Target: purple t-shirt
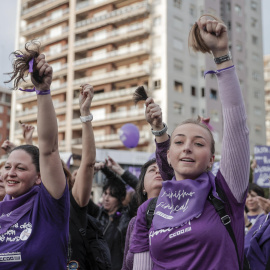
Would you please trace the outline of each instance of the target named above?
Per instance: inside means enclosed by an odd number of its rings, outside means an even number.
[[[68,187],[67,184],[64,193],[60,199],[54,199],[47,191],[42,183],[38,192],[36,195],[32,209],[25,214],[19,221],[9,228],[7,232],[3,234],[0,234],[0,270],[18,270],[25,269],[29,270],[66,269],[67,259],[68,239],[69,201],[69,196]]]
[[[146,225],[146,218],[145,218],[147,207],[151,199],[140,206],[137,213],[137,221],[134,228],[133,240],[130,249],[131,253],[137,253],[149,251],[154,264],[152,268],[156,270],[163,269],[177,269],[181,270],[196,269],[207,269],[211,270],[216,269],[238,269],[238,262],[235,248],[230,236],[221,221],[212,204],[207,200],[202,214],[199,218],[195,218],[187,224],[181,227],[170,227],[154,231],[152,226],[148,232]],[[226,195],[229,203],[225,205],[226,212],[230,215],[232,227],[235,235],[239,251],[240,260],[243,262],[244,233],[244,218],[243,214],[245,201],[238,203],[231,192],[219,170],[216,180]]]

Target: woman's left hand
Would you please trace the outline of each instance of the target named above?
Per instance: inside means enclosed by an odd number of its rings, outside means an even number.
[[[216,20],[213,20],[207,19],[207,16],[202,16],[197,22],[199,27],[201,36],[204,41],[204,42],[212,52],[214,56],[215,57],[219,57],[227,54],[229,49],[228,36],[227,29],[226,25]]]
[[[94,90],[92,85],[87,84],[83,84],[82,86],[81,84],[81,89],[79,99],[80,109],[81,115],[87,116],[88,114],[89,116],[89,112],[91,105],[91,104],[94,94]]]

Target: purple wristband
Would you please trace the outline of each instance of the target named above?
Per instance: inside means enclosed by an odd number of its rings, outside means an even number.
[[[204,74],[204,79],[206,75],[209,74],[216,74],[220,72],[231,68],[235,66],[233,64],[232,66],[221,69],[215,71],[213,70],[205,71]]]
[[[45,95],[50,94],[51,90],[50,92],[50,88],[49,90],[45,90],[43,91],[37,90],[34,88],[36,92],[37,95]]]

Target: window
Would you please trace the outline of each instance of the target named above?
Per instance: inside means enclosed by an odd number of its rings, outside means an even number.
[[[191,76],[193,77],[197,77],[197,67],[195,65],[191,65]]]
[[[260,77],[259,72],[255,71],[254,72],[253,70],[252,75],[253,80],[258,81],[260,80]]]
[[[217,91],[213,89],[210,89],[210,98],[216,100],[217,100]]]
[[[183,61],[175,58],[174,61],[174,66],[175,70],[182,71],[183,71]]]
[[[196,96],[196,87],[192,86],[191,87],[191,94],[192,96]]]
[[[205,88],[201,88],[201,97],[205,97]]]
[[[219,115],[217,111],[216,110],[212,110],[214,111],[211,111],[211,120],[214,122],[218,122],[219,120]]]
[[[242,61],[238,60],[237,63],[237,67],[239,70],[243,70],[244,68],[244,63]]]
[[[153,21],[153,26],[159,26],[161,23],[161,16],[158,16],[154,18]]]
[[[239,41],[236,45],[236,47],[237,51],[241,52],[242,50],[242,45]]]
[[[174,0],[174,6],[180,9],[182,5],[182,0]]]
[[[190,5],[190,7],[189,12],[191,16],[195,17],[196,16],[196,12],[195,7],[194,5]]]
[[[3,125],[3,121],[1,119],[0,121],[0,127],[4,126]]]
[[[236,15],[237,13],[240,17],[242,13],[242,11],[241,6],[237,5],[235,5],[235,9]]]
[[[262,115],[262,111],[261,108],[257,107],[254,107],[254,114],[257,116],[261,116]]]
[[[258,38],[256,36],[252,35],[252,41],[253,45],[257,45],[258,41]]]
[[[238,33],[242,32],[242,25],[240,23],[236,23],[236,30]]]
[[[155,60],[154,58],[153,64],[153,68],[156,69],[160,68],[161,66],[161,59],[160,58],[156,58]]]
[[[173,45],[174,49],[181,50],[182,51],[184,47],[183,42],[182,40],[175,38],[173,38]]]
[[[174,113],[181,114],[183,113],[183,105],[181,103],[175,102],[174,103]]]
[[[4,107],[0,105],[0,113],[3,113],[4,111]]]
[[[257,3],[255,1],[251,1],[251,8],[253,11],[257,11]]]
[[[5,98],[5,102],[10,103],[11,101],[11,95],[10,94],[6,94]]]
[[[182,19],[178,18],[179,17],[174,17],[173,20],[173,24],[174,28],[181,29],[183,29],[183,23]]]
[[[62,31],[62,26],[58,26],[50,29],[50,38],[57,37],[57,36],[61,35]]]
[[[160,89],[161,87],[161,80],[155,80],[154,83],[154,89]]]
[[[181,82],[175,81],[174,84],[174,90],[178,92],[183,93],[183,84]]]
[[[196,116],[196,107],[191,107],[191,113],[192,117]]]
[[[231,30],[231,21],[229,21],[227,22],[228,30]]]
[[[252,27],[256,27],[258,22],[257,19],[253,18],[251,18],[251,25]]]
[[[259,133],[260,135],[262,128],[260,125],[256,125],[255,127],[255,131],[258,135]]]

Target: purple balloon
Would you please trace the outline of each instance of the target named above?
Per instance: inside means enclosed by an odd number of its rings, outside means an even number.
[[[133,148],[137,146],[139,141],[140,136],[138,127],[136,125],[129,123],[122,126],[119,132],[120,139],[126,148]]]

